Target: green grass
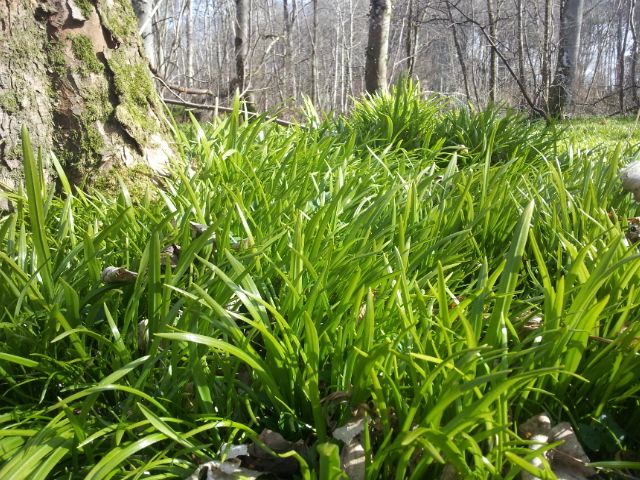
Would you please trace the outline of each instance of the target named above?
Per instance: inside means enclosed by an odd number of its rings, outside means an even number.
[[[570,142],[574,142],[580,145],[584,148],[597,148],[602,147],[610,149],[621,143],[625,146],[629,146],[637,149],[640,144],[640,121],[634,116],[632,117],[615,117],[611,118],[607,117],[593,117],[568,121],[567,136]]]
[[[636,247],[624,244],[624,217],[636,215],[637,207],[620,189],[617,170],[636,156],[635,149],[557,148],[557,134],[511,114],[506,120],[492,113],[443,110],[440,100],[417,101],[411,85],[391,96],[363,100],[352,117],[328,121],[309,116],[313,128],[282,128],[262,118],[245,124],[237,113],[213,123],[175,130],[180,155],[160,187],[132,197],[123,181],[116,191],[73,192],[61,178],[64,194],[58,197],[42,183],[39,164],[24,137],[26,188],[9,195],[17,208],[0,223],[0,478],[185,478],[202,462],[223,457],[226,443],[251,443],[267,428],[308,447],[303,453],[294,453],[301,478],[336,478],[341,444],[331,436],[334,429],[362,417],[367,478],[439,478],[444,468],[454,468],[461,478],[516,478],[535,453],[517,433],[519,423],[546,410],[555,421],[570,421],[593,459],[603,461],[604,473],[638,468],[640,409],[640,328],[638,303],[640,258]],[[140,274],[131,284],[102,284],[100,275],[105,266],[124,266]],[[161,250],[172,243],[182,247],[178,263],[172,268]],[[190,221],[209,226],[201,236],[193,237]],[[526,328],[533,317],[543,318],[537,330]]]

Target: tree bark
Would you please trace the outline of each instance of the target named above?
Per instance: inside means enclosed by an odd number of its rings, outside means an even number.
[[[186,23],[186,68],[186,86],[194,86],[194,46],[193,23],[193,13],[192,2],[191,0],[187,0],[185,6],[187,18]]]
[[[458,59],[460,66],[462,75],[466,98],[467,102],[471,102],[471,96],[469,87],[467,67],[464,57],[464,53],[458,35],[457,25],[454,20],[453,15],[451,10],[451,6],[450,2],[446,2],[447,12],[448,16],[451,26],[450,26]]]
[[[416,58],[416,52],[418,37],[418,22],[414,8],[414,0],[409,0],[408,8],[407,29],[405,40],[405,53],[407,60],[407,73],[408,77],[413,77]]]
[[[318,11],[317,0],[313,0],[312,34],[311,43],[311,100],[313,104],[317,106],[318,102],[318,61],[317,57],[318,27],[318,18],[317,13]]]
[[[517,0],[517,27],[518,47],[517,51],[518,59],[518,70],[521,84],[526,88],[527,84],[526,81],[525,64],[524,60],[525,54],[525,44],[524,21],[524,5],[523,0]]]
[[[495,103],[497,99],[497,86],[498,64],[498,57],[495,48],[490,48],[490,55],[489,78],[489,103]],[[493,0],[487,0],[486,5],[489,23],[489,35],[492,45],[497,45],[497,26],[496,21],[497,9],[494,5]]]
[[[368,93],[372,94],[378,91],[387,91],[387,65],[390,21],[391,4],[390,0],[370,0],[370,11],[368,41],[366,52],[365,73],[365,88]]]
[[[254,101],[249,90],[249,79],[246,70],[249,42],[249,0],[236,0],[235,38],[236,71],[235,86],[239,91],[240,96],[243,98],[249,111],[255,111]]]
[[[291,82],[291,97],[295,100],[297,96],[295,80],[292,76],[293,69],[292,64],[293,47],[292,46],[292,29],[295,16],[295,3],[292,3],[291,14],[289,9],[288,0],[283,0],[283,20],[284,26],[283,35],[284,39],[283,46],[283,70],[284,76],[283,83],[286,89],[287,82]]]
[[[550,54],[551,29],[552,15],[552,9],[553,5],[552,0],[545,0],[545,14],[543,40],[542,52],[541,81],[541,92],[540,96],[542,100],[542,108],[548,110],[549,91],[551,79]]]
[[[630,31],[632,38],[632,42],[630,63],[630,67],[631,91],[633,100],[636,108],[640,108],[640,100],[638,90],[639,89],[637,67],[640,51],[638,44],[638,31],[637,23],[640,23],[640,15],[638,12],[638,4],[636,0],[630,0],[630,13],[631,17],[630,22]]]
[[[155,40],[153,21],[153,13],[154,6],[152,0],[132,0],[132,4],[138,20],[139,30],[143,40],[145,54],[152,68],[157,68]]]
[[[618,95],[619,107],[621,112],[625,112],[625,98],[626,78],[627,74],[626,67],[626,58],[628,39],[633,21],[634,6],[632,0],[626,5],[620,5],[620,16],[618,20],[617,57]]]
[[[0,129],[0,182],[11,189],[18,184],[23,174],[19,140],[22,124],[29,129],[35,147],[45,154],[53,150],[65,168],[71,181],[78,183],[95,174],[98,170],[121,164],[129,166],[144,160],[153,168],[162,169],[172,154],[162,105],[152,82],[147,62],[141,54],[142,46],[135,15],[128,0],[99,0],[94,3],[75,3],[71,0],[42,0],[38,2],[0,2]]]
[[[554,117],[564,116],[572,104],[580,43],[583,16],[584,0],[564,0],[561,6],[559,50],[555,75],[550,89],[549,100],[549,113]]]

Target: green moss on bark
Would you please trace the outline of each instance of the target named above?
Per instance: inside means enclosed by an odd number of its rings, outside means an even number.
[[[61,79],[66,75],[67,67],[63,44],[57,40],[53,40],[46,43],[46,53],[49,67],[51,72],[56,79]]]
[[[116,39],[121,42],[129,42],[133,38],[137,38],[138,32],[138,27],[137,18],[129,0],[115,0],[108,6],[102,6],[102,0],[98,3],[103,24]]]
[[[98,129],[96,122],[89,122],[84,115],[78,121],[78,127],[70,133],[62,145],[57,149],[56,154],[68,175],[73,183],[79,185],[83,185],[89,177],[96,171],[100,164],[104,147],[104,142],[102,134]]]
[[[74,0],[75,5],[79,8],[85,18],[89,18],[93,12],[93,3],[89,0]]]
[[[112,113],[114,109],[109,97],[109,92],[107,82],[101,82],[101,83],[93,87],[87,89],[83,96],[85,101],[86,109],[84,117],[91,122],[99,121],[106,122]]]
[[[12,114],[16,113],[19,109],[19,105],[16,97],[13,91],[8,91],[0,94],[0,110],[1,110],[8,114]]]
[[[21,144],[17,144],[10,147],[6,147],[3,152],[5,158],[5,162],[9,165],[13,162],[18,162],[22,163],[23,155]]]
[[[157,99],[155,89],[150,77],[148,68],[143,62],[131,63],[124,53],[119,52],[115,52],[108,64],[114,73],[114,83],[117,93],[127,104],[131,104],[139,108],[148,108],[149,104],[155,105]]]
[[[71,36],[71,40],[72,52],[80,64],[78,69],[81,74],[86,76],[90,73],[100,74],[104,69],[103,64],[97,59],[91,39],[83,34]]]
[[[153,180],[155,176],[155,172],[145,164],[138,163],[133,166],[127,168],[126,174],[120,177],[128,190],[132,199],[142,199],[149,190],[152,198],[156,198],[157,196],[154,191]],[[100,192],[119,192],[121,188],[118,177],[111,172],[96,172],[91,179],[91,187]]]
[[[15,29],[8,35],[7,42],[0,47],[0,61],[6,62],[10,62],[17,67],[25,67],[36,64],[37,65],[43,64],[46,58],[46,54],[41,46],[46,45],[46,32],[35,27],[35,25],[23,30]]]
[[[113,107],[109,98],[109,87],[106,79],[94,77],[93,81],[83,85],[81,94],[84,104],[82,113],[78,117],[74,117],[75,128],[58,140],[59,147],[56,153],[64,166],[73,182],[77,184],[84,184],[88,177],[92,176],[100,165],[105,153],[104,131],[100,131],[100,125],[107,124],[113,112]]]
[[[156,91],[151,79],[147,65],[141,62],[131,63],[124,52],[115,52],[108,62],[109,66],[113,73],[113,79],[115,91],[119,98],[120,103],[116,109],[115,115],[119,122],[126,127],[129,132],[140,145],[144,145],[148,138],[149,132],[158,131],[159,123],[152,110],[158,107],[159,103]]]
[[[99,155],[104,147],[104,141],[102,136],[95,126],[95,123],[86,123],[83,120],[85,127],[80,140],[81,150],[95,157]]]

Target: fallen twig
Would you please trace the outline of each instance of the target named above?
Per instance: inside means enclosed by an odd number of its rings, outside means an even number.
[[[171,105],[176,105],[194,109],[218,112],[232,113],[234,108],[225,107],[217,105],[201,104],[189,102],[181,100],[175,100],[163,98],[164,103]],[[291,122],[275,117],[266,116],[267,119],[281,126],[300,126],[298,123]],[[262,116],[263,114],[243,110],[242,113],[252,117]]]

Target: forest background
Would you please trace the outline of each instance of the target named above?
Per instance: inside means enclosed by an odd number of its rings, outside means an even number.
[[[454,0],[398,0],[393,2],[376,0],[220,0],[181,0],[158,2],[134,1],[141,25],[146,51],[162,82],[165,99],[227,104],[237,87],[252,96],[259,111],[300,105],[305,94],[319,110],[344,113],[367,87],[365,58],[376,45],[366,46],[373,22],[388,22],[388,58],[386,78],[391,83],[404,76],[420,79],[424,90],[443,93],[481,108],[494,101],[531,110],[549,111],[550,90],[562,80],[563,41],[575,42],[575,65],[570,66],[574,84],[571,113],[584,115],[630,113],[640,106],[638,76],[640,9],[637,0]],[[244,72],[238,73],[238,55],[242,56]]]

